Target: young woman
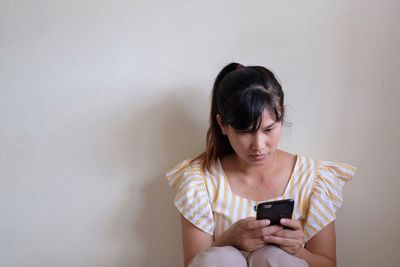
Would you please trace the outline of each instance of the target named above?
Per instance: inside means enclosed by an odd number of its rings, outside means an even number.
[[[237,63],[231,63],[223,68],[217,77],[213,88],[209,131],[208,129],[206,151],[195,159],[183,161],[166,174],[169,184],[176,189],[175,205],[181,214],[185,266],[195,267],[214,266],[250,267],[267,266],[308,266],[313,267],[336,266],[335,213],[342,203],[342,187],[355,174],[355,168],[347,164],[309,159],[299,155],[295,155],[278,149],[285,112],[283,90],[272,72],[262,66],[243,66]],[[292,219],[282,219],[279,225],[271,225],[269,220],[256,220],[254,207],[261,202],[282,199],[293,199],[295,203]]]

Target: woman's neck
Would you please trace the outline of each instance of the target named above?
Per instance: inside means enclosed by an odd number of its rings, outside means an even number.
[[[254,177],[265,178],[267,177],[276,170],[279,160],[280,151],[276,149],[273,153],[269,154],[267,158],[262,162],[264,163],[257,166],[253,166],[245,162],[244,160],[240,159],[238,155],[234,154],[233,157],[233,166],[235,167],[236,171],[243,175],[250,177]]]

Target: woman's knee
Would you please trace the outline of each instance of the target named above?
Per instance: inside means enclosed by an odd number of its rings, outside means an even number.
[[[308,267],[308,264],[304,260],[290,254],[278,247],[274,246],[266,246],[251,253],[248,258],[249,267],[281,267],[283,266],[288,267],[292,266],[301,267]]]
[[[206,250],[201,252],[194,257],[189,267],[221,267],[225,266],[240,267],[246,267],[247,263],[245,258],[241,252],[237,249],[231,246],[226,246],[222,247],[212,247]]]

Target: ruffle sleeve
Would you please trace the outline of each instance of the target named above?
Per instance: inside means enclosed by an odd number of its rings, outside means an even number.
[[[306,236],[306,242],[317,233],[334,220],[336,219],[336,212],[343,202],[343,195],[342,190],[345,183],[352,179],[356,172],[356,168],[350,165],[343,163],[324,161],[318,161],[316,167],[316,174],[309,203],[309,207],[303,229]]]
[[[190,165],[190,160],[185,160],[166,173],[166,178],[168,181],[170,186],[176,190],[176,195],[174,201],[174,203],[179,212],[189,221],[198,228],[212,236],[214,233],[214,220],[208,192],[205,185],[204,173],[199,162],[194,162]]]

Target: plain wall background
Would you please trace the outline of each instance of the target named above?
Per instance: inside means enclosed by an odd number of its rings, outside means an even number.
[[[398,243],[400,239],[398,199],[400,182],[398,178],[399,127],[400,35],[400,1],[134,1],[0,0],[0,266],[14,267],[35,266],[117,267],[140,266],[182,266],[180,221],[172,202],[175,192],[166,185],[164,173],[182,159],[194,156],[203,150],[208,118],[211,86],[218,71],[229,62],[263,65],[272,69],[283,84],[291,127],[286,129],[280,145],[283,149],[309,157],[346,162],[357,166],[359,170],[353,181],[345,187],[345,203],[338,213],[337,226],[338,265],[342,267],[371,266],[400,266]]]

